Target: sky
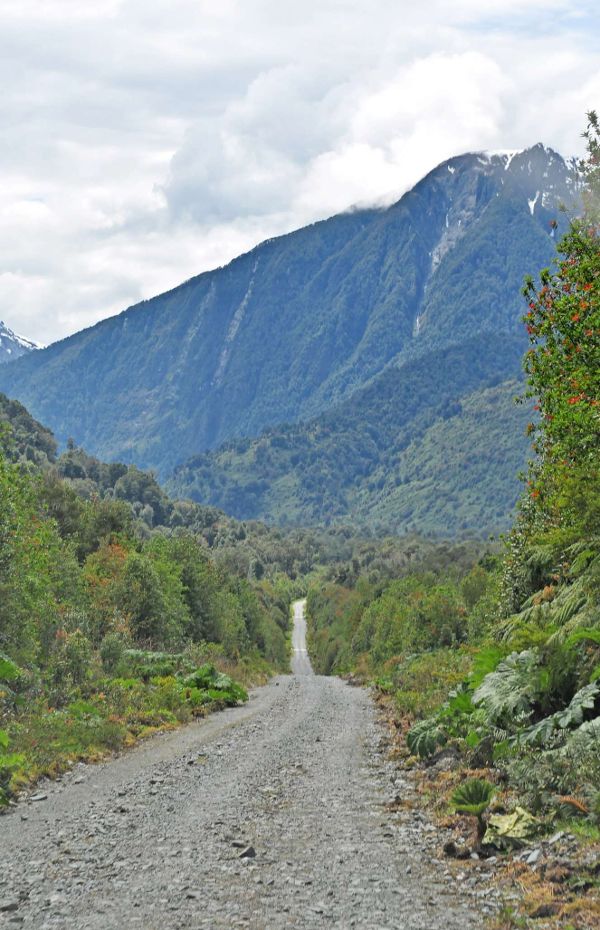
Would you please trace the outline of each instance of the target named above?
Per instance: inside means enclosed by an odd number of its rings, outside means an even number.
[[[54,341],[227,261],[263,240],[357,205],[391,203],[441,160],[466,151],[524,148],[541,141],[565,155],[581,154],[586,111],[600,107],[600,35],[594,0],[302,0],[26,0],[0,0],[0,318],[18,333],[44,343]]]

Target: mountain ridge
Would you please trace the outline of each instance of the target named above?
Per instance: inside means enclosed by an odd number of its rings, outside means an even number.
[[[316,416],[358,391],[387,368],[484,332],[521,334],[519,288],[524,272],[550,262],[554,246],[550,224],[559,201],[576,196],[570,167],[558,154],[540,145],[513,155],[462,154],[440,164],[391,207],[347,212],[263,243],[219,269],[202,273],[169,291],[126,310],[0,371],[0,389],[22,401],[39,419],[49,424],[63,444],[68,437],[106,459],[120,459],[156,469],[163,477],[192,455],[238,436],[258,436],[263,429]]]

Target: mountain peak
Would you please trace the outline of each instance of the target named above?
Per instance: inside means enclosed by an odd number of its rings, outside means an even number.
[[[8,362],[37,349],[45,348],[43,346],[15,333],[4,322],[0,320],[0,363]]]
[[[567,222],[557,205],[574,201],[571,168],[560,156],[540,144],[524,151],[462,154],[438,166],[388,208],[344,213],[264,243],[222,268],[199,275],[183,285],[39,352],[29,352],[15,364],[1,366],[0,389],[24,402],[38,419],[48,423],[62,443],[69,437],[107,459],[133,461],[167,476],[173,467],[193,455],[242,436],[256,436],[265,428],[307,420],[340,404],[388,368],[463,342],[479,334],[523,339],[521,283],[526,273],[549,264],[555,251],[554,234],[560,235]]]

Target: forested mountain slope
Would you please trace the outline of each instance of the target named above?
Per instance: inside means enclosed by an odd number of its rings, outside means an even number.
[[[573,202],[577,190],[568,165],[555,153],[540,145],[518,154],[462,155],[439,166],[389,209],[352,211],[263,244],[225,267],[196,277],[179,287],[0,370],[0,389],[20,400],[64,442],[70,436],[103,459],[121,459],[156,468],[164,477],[177,463],[233,437],[258,435],[263,428],[316,416],[364,387],[388,367],[464,341],[478,334],[503,335],[519,333],[519,287],[525,270],[549,263],[554,246],[552,226],[558,201]]]
[[[305,423],[271,429],[256,439],[237,439],[214,451],[199,454],[177,470],[169,485],[172,492],[215,504],[239,518],[257,518],[278,524],[352,521],[381,531],[406,532],[417,529],[445,536],[465,533],[481,535],[508,527],[520,486],[515,474],[525,465],[527,451],[526,424],[531,417],[530,405],[515,406],[514,398],[520,387],[522,344],[517,336],[492,337],[481,334],[445,350],[440,349],[387,370],[367,386],[331,410]]]

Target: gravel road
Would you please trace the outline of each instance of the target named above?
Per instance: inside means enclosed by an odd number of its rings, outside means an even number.
[[[313,676],[305,649],[303,604],[296,604],[292,675],[282,676],[252,693],[249,703],[153,739],[114,760],[95,766],[78,766],[60,781],[37,788],[43,799],[23,801],[0,821],[0,927],[120,930],[139,927],[145,930],[186,930],[246,927],[263,930],[330,928],[429,930],[482,928],[491,903],[482,866],[457,876],[437,857],[440,837],[422,814],[409,811],[387,812],[384,804],[410,787],[386,760],[381,747],[383,733],[369,694],[338,679]]]

